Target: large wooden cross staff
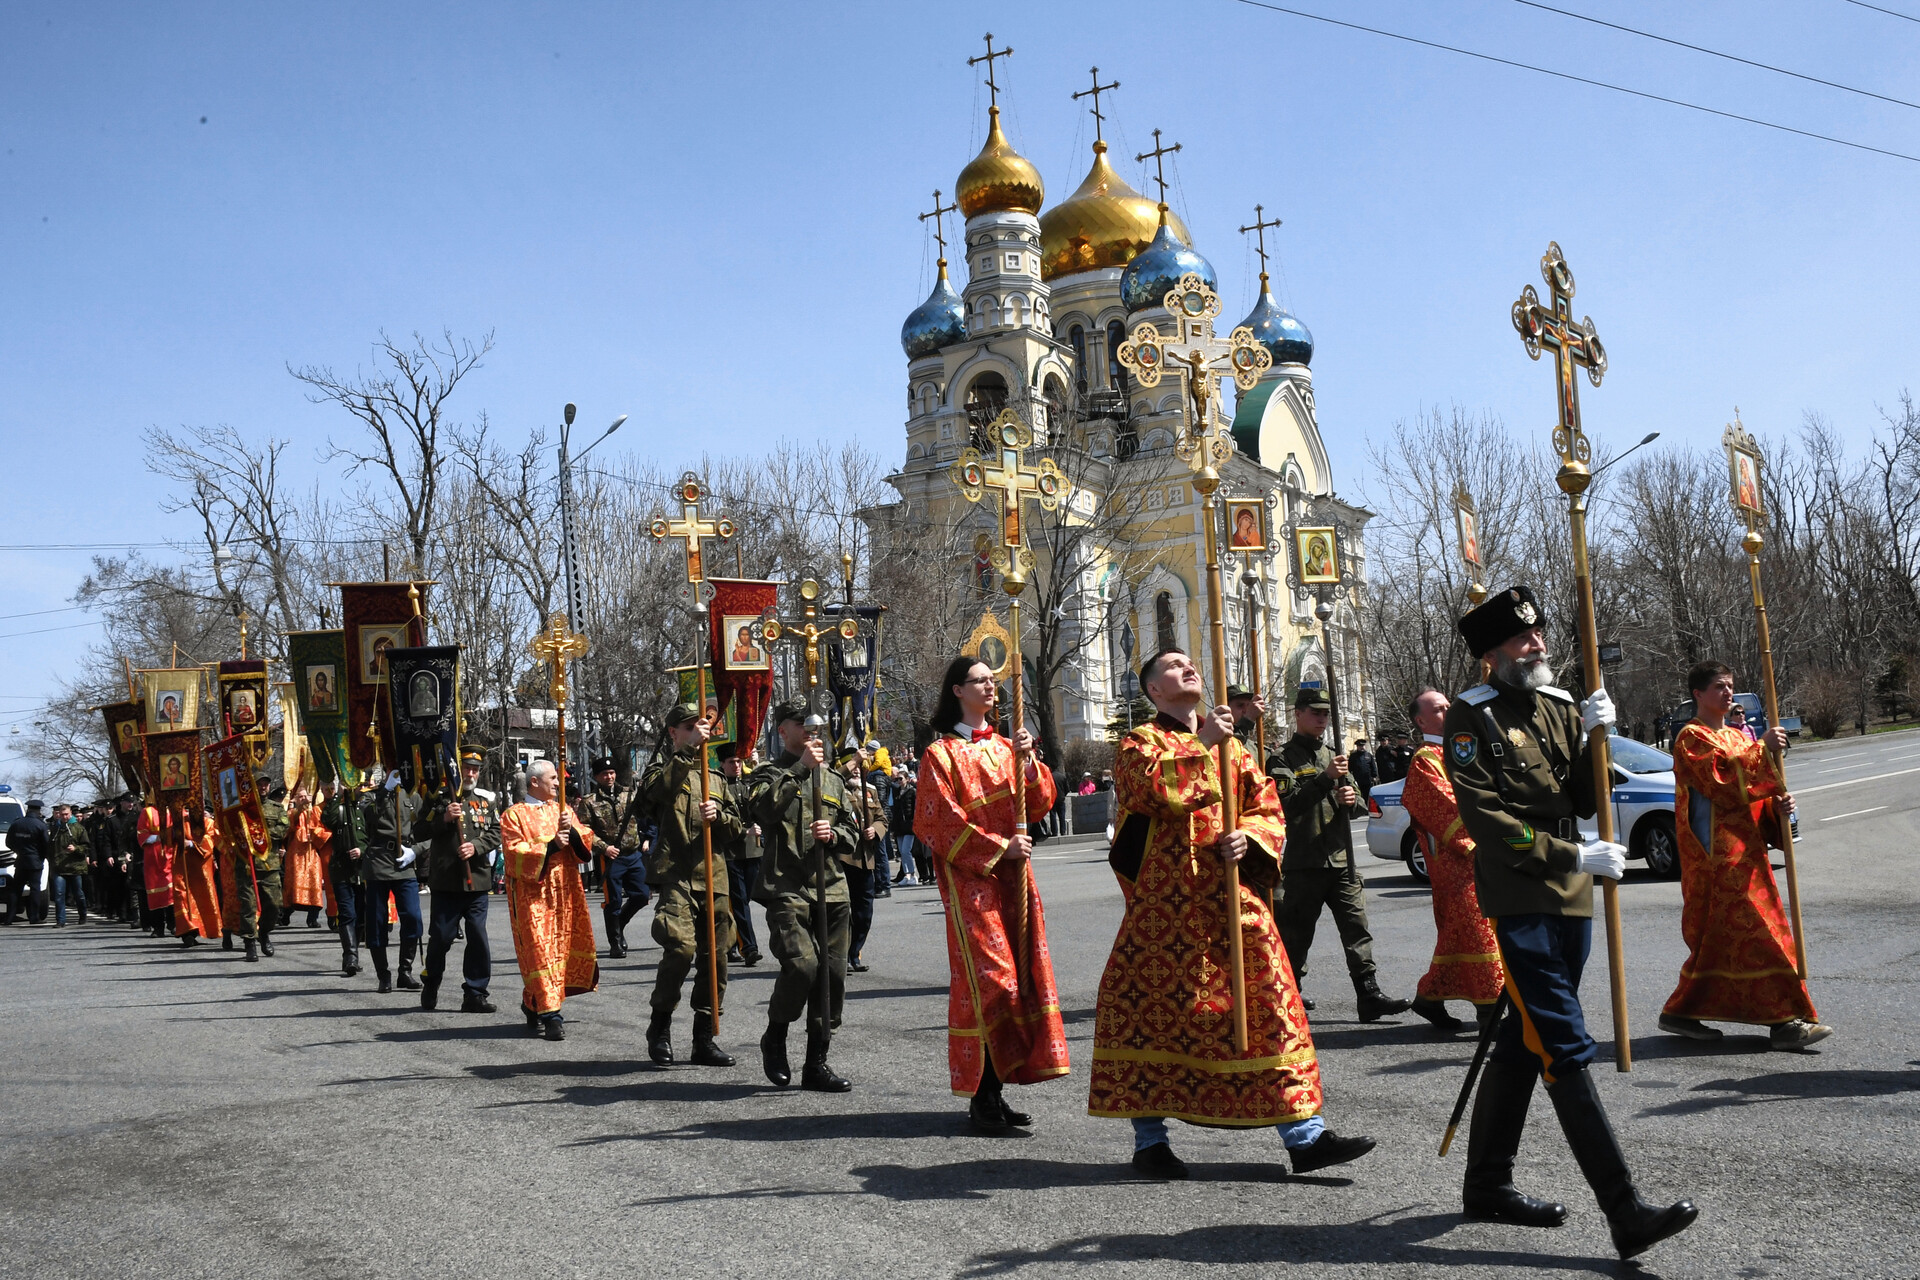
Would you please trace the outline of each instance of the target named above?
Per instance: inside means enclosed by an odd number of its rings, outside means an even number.
[[[1575,280],[1557,243],[1551,243],[1541,261],[1542,278],[1550,290],[1551,306],[1542,305],[1532,285],[1526,285],[1510,313],[1530,357],[1538,361],[1543,348],[1554,352],[1559,415],[1551,438],[1562,463],[1555,482],[1568,496],[1577,604],[1577,622],[1588,696],[1602,688],[1586,526],[1587,491],[1592,479],[1591,445],[1582,428],[1576,377],[1581,368],[1597,388],[1607,368],[1607,357],[1590,316],[1574,322],[1569,306],[1575,293]],[[1632,1070],[1625,982],[1623,945],[1617,881],[1602,879],[1617,1070]],[[1597,725],[1590,736],[1599,839],[1610,842],[1615,840],[1608,727]]]
[[[986,430],[985,441],[995,449],[992,458],[971,447],[961,454],[949,473],[969,502],[980,503],[990,492],[998,495],[1000,536],[990,552],[990,563],[1002,576],[1002,585],[1009,598],[1011,730],[1015,744],[1014,789],[1015,834],[1026,835],[1025,765],[1017,746],[1024,724],[1023,662],[1021,652],[1020,599],[1036,561],[1025,540],[1022,519],[1023,501],[1033,497],[1044,510],[1056,510],[1067,493],[1068,481],[1051,458],[1042,457],[1029,467],[1023,461],[1024,452],[1033,446],[1033,430],[1011,409],[1004,409]]]
[[[692,611],[696,622],[694,644],[697,696],[696,709],[704,721],[707,707],[707,671],[708,603],[715,591],[704,575],[703,542],[708,539],[731,540],[737,531],[731,519],[702,517],[699,505],[707,493],[696,472],[685,472],[674,490],[682,504],[682,515],[678,520],[656,515],[648,530],[657,543],[673,540],[683,544],[687,580],[679,592]],[[720,1018],[719,968],[726,952],[718,945],[715,900],[715,872],[711,825],[702,820],[702,834],[706,899],[705,912],[709,938],[709,972],[713,1027],[717,1030]],[[697,769],[703,808],[712,799],[706,747],[699,745]]]
[[[1212,648],[1214,703],[1226,702],[1227,664],[1224,598],[1218,532],[1220,468],[1234,451],[1224,432],[1226,422],[1217,405],[1218,375],[1229,371],[1242,391],[1252,389],[1272,362],[1270,354],[1246,325],[1234,329],[1226,340],[1215,335],[1213,321],[1222,311],[1221,300],[1197,273],[1188,273],[1164,296],[1163,305],[1175,332],[1169,340],[1152,321],[1142,322],[1119,348],[1118,358],[1145,389],[1157,386],[1169,367],[1181,371],[1187,382],[1185,431],[1175,451],[1192,466],[1194,489],[1203,497],[1208,610]],[[1233,991],[1233,1021],[1236,1052],[1245,1053],[1248,1047],[1244,951],[1240,922],[1240,884],[1237,864],[1227,865],[1227,912]],[[1223,831],[1230,832],[1238,827],[1237,780],[1230,774],[1230,745],[1224,740],[1216,749],[1221,782]],[[1163,222],[1167,205],[1160,204]]]

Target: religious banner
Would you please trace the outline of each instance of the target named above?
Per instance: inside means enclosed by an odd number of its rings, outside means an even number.
[[[251,766],[256,769],[264,767],[272,752],[268,720],[268,671],[265,659],[222,660],[218,665],[218,685],[220,692],[220,708],[216,728],[245,739],[251,752]]]
[[[709,742],[709,764],[717,769],[720,762],[713,752],[713,748],[739,741],[738,732],[738,709],[734,702],[722,703],[713,679],[714,672],[709,668],[707,675],[705,704],[702,710],[712,724],[713,732]],[[669,669],[678,679],[678,701],[685,704],[700,705],[699,690],[699,668],[690,666]]]
[[[414,793],[458,787],[460,711],[458,695],[459,645],[390,649],[386,654],[391,700],[388,734],[394,745],[403,784]]]
[[[281,748],[283,763],[283,782],[289,793],[304,781],[310,783],[315,775],[311,754],[299,730],[299,719],[293,682],[282,682],[274,686],[281,712],[280,729]]]
[[[345,632],[338,630],[286,633],[287,651],[296,707],[317,775],[323,781],[358,785],[359,773],[346,748],[344,684],[346,668]]]
[[[378,762],[391,769],[399,760],[390,737],[369,736],[369,730],[385,722],[388,685],[385,654],[391,649],[425,646],[424,611],[426,582],[340,583],[346,659],[345,672],[346,744],[349,761],[356,769],[367,769],[376,762],[376,737],[378,741]]]
[[[853,616],[866,624],[855,637],[836,636],[825,646],[828,662],[828,687],[833,696],[833,741],[848,749],[860,746],[871,738],[877,674],[877,623],[883,607],[874,605],[832,606],[832,612],[839,616]]]
[[[220,821],[223,836],[222,851],[247,848],[255,858],[264,858],[269,853],[269,839],[263,810],[253,774],[253,746],[244,734],[236,733],[206,746],[204,753],[205,768],[212,785],[212,806]]]
[[[200,667],[179,669],[141,669],[145,693],[145,722],[149,733],[199,727],[199,704],[203,673]]]
[[[711,670],[710,687],[718,706],[724,708],[730,741],[757,745],[771,699],[774,678],[770,649],[759,637],[757,624],[764,613],[778,605],[778,582],[708,578],[715,594],[709,604]]]
[[[200,733],[197,727],[146,733],[143,740],[146,776],[150,781],[150,794],[161,809],[186,810],[200,806],[202,791]]]
[[[104,705],[99,708],[104,718],[110,743],[119,769],[128,789],[136,792],[144,790],[144,767],[141,737],[145,727],[145,708],[142,702],[135,700]]]

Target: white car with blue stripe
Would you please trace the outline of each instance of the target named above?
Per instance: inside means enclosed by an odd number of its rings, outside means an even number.
[[[1677,878],[1679,868],[1675,830],[1675,784],[1671,755],[1618,733],[1611,738],[1615,835],[1627,844],[1629,858],[1643,860],[1651,872],[1662,878]],[[1410,817],[1401,800],[1403,780],[1376,785],[1370,792],[1366,836],[1370,852],[1378,859],[1403,862],[1417,880],[1428,880],[1423,852],[1412,834]],[[1594,819],[1581,819],[1580,829],[1586,839],[1598,838]]]

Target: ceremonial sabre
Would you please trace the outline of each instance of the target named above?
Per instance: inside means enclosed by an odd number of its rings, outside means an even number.
[[[685,472],[676,488],[683,505],[683,516],[675,521],[656,515],[648,529],[657,544],[670,538],[683,542],[687,580],[679,592],[694,614],[696,629],[694,649],[698,714],[703,723],[707,716],[707,666],[708,604],[715,590],[704,575],[702,539],[730,540],[737,530],[730,519],[703,519],[698,505],[707,492],[695,472]],[[724,962],[725,951],[718,947],[712,826],[705,820],[704,806],[711,801],[708,749],[704,740],[698,746],[706,902],[705,911],[710,950],[709,979],[713,1031],[717,1034],[720,1022],[719,966]]]
[[[1213,694],[1223,704],[1227,681],[1226,631],[1218,530],[1220,467],[1234,454],[1234,447],[1222,434],[1217,416],[1217,365],[1231,371],[1239,388],[1250,391],[1273,360],[1246,325],[1233,330],[1227,341],[1214,336],[1213,321],[1223,309],[1218,295],[1196,273],[1187,273],[1162,302],[1177,336],[1168,341],[1152,322],[1142,322],[1119,348],[1118,359],[1146,389],[1157,386],[1168,363],[1180,368],[1187,378],[1186,429],[1175,451],[1192,466],[1194,490],[1202,496],[1208,615],[1212,646]],[[1244,943],[1241,924],[1240,880],[1237,862],[1225,864],[1226,907],[1230,959],[1234,1045],[1237,1053],[1248,1052]],[[1231,771],[1231,744],[1224,739],[1215,749],[1220,782],[1223,835],[1238,829],[1238,780]],[[1166,225],[1167,205],[1160,204],[1161,226]]]
[[[1482,1028],[1468,1072],[1456,1101],[1439,1150],[1439,1158],[1445,1158],[1471,1098],[1476,1081],[1510,998],[1504,987],[1494,1003],[1492,1015]]]
[[[1722,439],[1728,453],[1732,502],[1748,527],[1740,545],[1747,553],[1765,692],[1765,707],[1769,729],[1777,726],[1780,721],[1776,681],[1762,581],[1759,554],[1764,542],[1760,527],[1765,517],[1761,480],[1763,459],[1758,446],[1739,420],[1737,407],[1735,423],[1728,426]],[[1772,802],[1780,832],[1785,865],[1797,973],[1804,983],[1808,973],[1791,812],[1784,802],[1777,798]],[[1774,766],[1785,786],[1784,756],[1773,754]]]
[[[818,602],[822,590],[816,574],[808,568],[796,588],[803,602],[804,620],[797,625],[781,622],[769,608],[759,623],[760,635],[769,645],[789,636],[805,641],[803,652],[807,673],[807,698],[808,714],[804,723],[812,739],[819,741],[828,722],[822,703],[830,696],[819,689],[820,638],[835,632],[850,640],[859,635],[858,619],[844,615],[836,627],[822,627],[818,620]],[[828,933],[826,898],[828,845],[816,840],[814,921],[817,962],[816,994],[824,1030],[830,1029],[831,1017]],[[811,782],[811,822],[822,821],[824,764],[813,767]]]
[[[1562,464],[1555,481],[1568,498],[1577,603],[1577,620],[1588,696],[1602,689],[1586,525],[1587,491],[1592,479],[1590,442],[1582,430],[1575,370],[1584,368],[1593,386],[1599,386],[1607,367],[1607,356],[1589,316],[1576,323],[1569,312],[1576,282],[1557,243],[1551,243],[1541,261],[1541,274],[1551,293],[1551,306],[1542,306],[1532,285],[1526,285],[1510,313],[1530,357],[1538,361],[1543,347],[1551,348],[1555,357],[1559,415],[1552,439]],[[1632,1070],[1618,883],[1602,878],[1617,1070],[1624,1073]],[[1589,736],[1595,783],[1598,836],[1601,841],[1614,842],[1609,729],[1601,724]]]

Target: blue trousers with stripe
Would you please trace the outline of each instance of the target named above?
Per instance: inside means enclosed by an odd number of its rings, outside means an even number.
[[[1492,1055],[1495,1061],[1541,1069],[1548,1084],[1570,1071],[1588,1066],[1597,1056],[1598,1047],[1587,1031],[1578,991],[1591,940],[1592,919],[1548,914],[1524,914],[1497,918],[1493,923],[1506,975],[1506,989],[1513,1006],[1501,1025]]]

